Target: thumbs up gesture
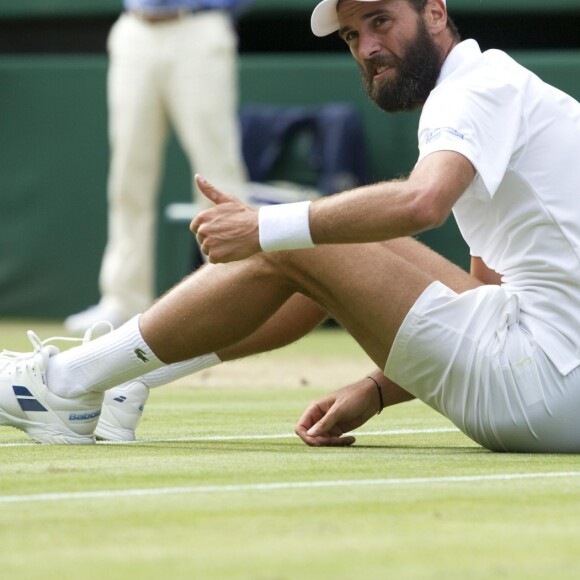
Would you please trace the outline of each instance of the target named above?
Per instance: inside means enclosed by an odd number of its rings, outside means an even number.
[[[196,174],[195,179],[198,187],[203,195],[215,204],[215,206],[198,214],[191,224],[190,229],[196,236],[199,245],[203,254],[207,256],[210,263],[225,263],[244,259],[261,251],[259,242],[258,221],[258,211],[244,204],[234,196],[227,195],[219,190],[200,176]]]

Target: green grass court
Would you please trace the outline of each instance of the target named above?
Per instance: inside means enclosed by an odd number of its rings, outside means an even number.
[[[388,410],[363,427],[355,447],[343,449],[310,449],[292,435],[294,424],[310,400],[357,378],[371,368],[364,354],[341,330],[319,330],[291,347],[251,360],[230,363],[152,392],[136,443],[76,447],[35,445],[16,430],[0,427],[0,533],[1,577],[7,579],[245,579],[260,580],[574,578],[580,577],[580,457],[493,454],[476,446],[443,418],[417,401]],[[13,350],[30,350],[24,333],[29,326],[43,338],[63,333],[58,324],[0,322],[1,346]]]

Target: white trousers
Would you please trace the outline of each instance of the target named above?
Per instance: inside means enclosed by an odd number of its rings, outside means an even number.
[[[100,274],[101,304],[126,318],[147,308],[155,298],[155,258],[158,192],[163,168],[170,122],[193,170],[227,190],[234,191],[248,179],[242,157],[237,111],[238,101],[237,68],[237,37],[229,16],[223,11],[204,11],[171,21],[150,24],[129,13],[123,14],[113,26],[108,41],[110,60],[108,80],[109,133],[111,153],[108,187],[108,239]],[[195,201],[201,204],[209,203],[199,194]]]

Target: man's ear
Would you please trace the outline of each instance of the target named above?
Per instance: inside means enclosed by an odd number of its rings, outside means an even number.
[[[447,25],[447,12],[444,0],[428,0],[424,13],[425,23],[432,35],[435,35],[446,29]]]

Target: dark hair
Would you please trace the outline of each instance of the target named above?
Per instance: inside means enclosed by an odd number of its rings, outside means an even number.
[[[447,23],[447,27],[454,38],[459,41],[461,37],[457,27],[452,19],[448,15]],[[407,0],[414,8],[418,13],[423,13],[428,2],[428,0]]]

